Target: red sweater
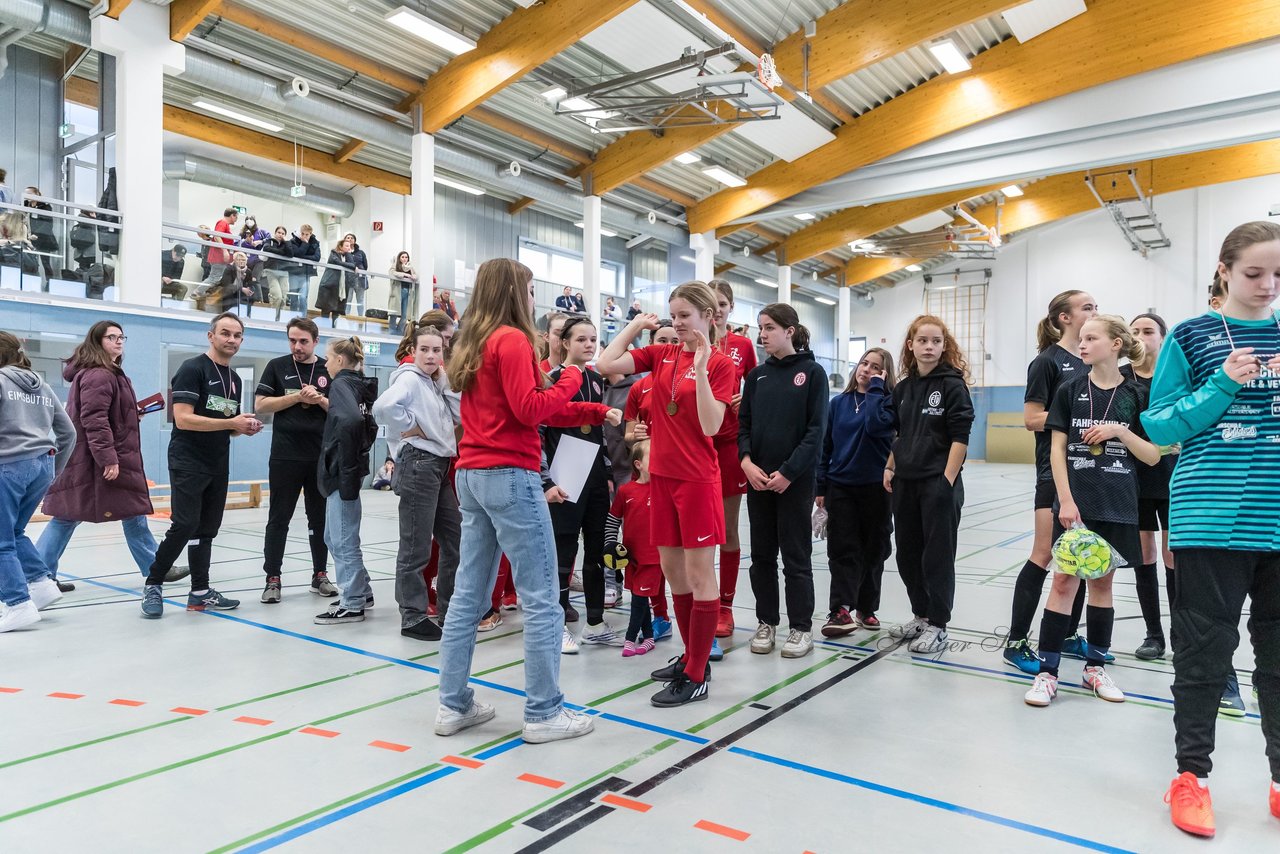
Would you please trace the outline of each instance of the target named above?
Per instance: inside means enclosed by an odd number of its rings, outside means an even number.
[[[538,472],[540,468],[541,448],[538,426],[542,424],[559,427],[602,424],[609,408],[602,404],[569,401],[581,389],[582,375],[578,369],[565,369],[555,386],[544,389],[530,342],[519,330],[505,326],[497,328],[485,343],[480,367],[470,386],[462,395],[461,407],[463,436],[460,442],[457,469],[512,467]]]

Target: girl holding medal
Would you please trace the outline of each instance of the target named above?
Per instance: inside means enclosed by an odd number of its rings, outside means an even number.
[[[1271,306],[1280,294],[1280,224],[1264,221],[1241,224],[1229,233],[1222,244],[1217,272],[1227,290],[1219,313],[1211,311],[1176,326],[1166,341],[1153,378],[1151,406],[1141,419],[1154,442],[1182,445],[1170,486],[1170,546],[1177,560],[1177,582],[1172,597],[1174,727],[1178,775],[1165,795],[1174,826],[1195,836],[1214,836],[1215,823],[1208,785],[1218,709],[1239,640],[1238,627],[1246,595],[1251,603],[1249,626],[1256,664],[1254,675],[1272,781],[1268,793],[1270,813],[1280,819],[1280,530],[1275,517],[1280,495],[1280,380],[1280,322]]]
[[[668,306],[680,345],[652,345],[627,352],[627,344],[645,329],[657,329],[659,321],[655,314],[640,314],[608,346],[596,365],[602,372],[627,374],[649,370],[653,372],[650,476],[652,496],[651,537],[658,549],[663,572],[671,588],[678,627],[685,644],[685,654],[650,675],[667,685],[650,699],[655,706],[670,707],[706,699],[710,673],[709,656],[719,614],[719,587],[713,564],[715,546],[725,542],[723,507],[720,494],[720,475],[713,438],[723,425],[725,411],[737,391],[737,371],[731,359],[715,350],[716,294],[702,282],[688,282],[672,290]]]
[[[1119,558],[1131,567],[1141,553],[1138,525],[1138,465],[1159,463],[1159,449],[1146,438],[1137,418],[1147,402],[1141,385],[1125,379],[1117,364],[1121,355],[1138,364],[1144,360],[1145,348],[1121,317],[1098,314],[1081,327],[1080,355],[1090,372],[1058,387],[1045,423],[1052,436],[1051,461],[1058,501],[1053,540],[1078,522],[1108,541]],[[1059,664],[1080,579],[1060,572],[1054,574],[1052,588],[1040,625],[1040,672],[1023,698],[1029,706],[1047,707],[1056,696]],[[1111,572],[1103,577],[1088,581],[1087,640],[1083,685],[1104,701],[1122,702],[1126,699],[1104,668],[1114,625]]]
[[[549,507],[557,554],[561,608],[569,609],[569,580],[577,558],[580,533],[584,544],[583,581],[587,623],[580,637],[580,643],[620,647],[624,639],[604,620],[605,584],[603,564],[605,529],[610,505],[609,482],[611,478],[611,462],[604,445],[603,431],[599,425],[584,425],[580,427],[541,427],[543,462],[541,474],[543,490]],[[567,367],[577,368],[581,373],[581,384],[571,401],[602,405],[604,378],[588,366],[597,350],[597,332],[589,318],[576,316],[566,319],[562,331],[566,360],[549,374],[555,383]],[[586,483],[576,501],[571,501],[565,491],[551,479],[549,471],[565,436],[595,444],[597,449]],[[577,654],[578,644],[566,624],[562,634],[562,654]]]

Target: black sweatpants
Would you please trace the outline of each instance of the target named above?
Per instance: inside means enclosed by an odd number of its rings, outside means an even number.
[[[892,499],[898,570],[908,593],[913,615],[927,618],[931,625],[944,629],[949,622],[954,601],[957,537],[964,497],[962,476],[958,474],[954,485],[950,484],[943,474],[923,479],[894,478]]]
[[[170,470],[171,497],[171,524],[158,548],[146,582],[147,585],[161,585],[184,548],[188,548],[191,585],[192,590],[208,589],[212,541],[219,531],[224,514],[228,485],[228,474],[225,470],[217,474],[176,470]]]
[[[893,529],[890,496],[881,483],[847,487],[827,482],[825,508],[828,514],[827,531],[827,552],[831,578],[830,583],[829,610],[833,613],[843,607],[849,607],[864,615],[875,613],[879,608],[881,586],[885,560],[890,553],[890,542]]]
[[[591,477],[579,498],[584,503],[581,526],[571,531],[555,531],[555,538],[562,604],[567,602],[570,576],[577,558],[579,533],[582,537],[584,552],[582,575],[583,587],[588,624],[597,624],[603,620],[605,585],[603,562],[604,537],[609,508],[608,482],[603,478]]]
[[[264,543],[264,572],[268,577],[280,575],[290,524],[295,512],[300,491],[303,498],[308,527],[308,536],[314,574],[327,570],[328,550],[324,538],[326,500],[317,487],[317,461],[282,460],[273,458],[269,462],[269,507]]]
[[[1238,627],[1246,595],[1251,601],[1251,615],[1247,623],[1255,657],[1254,684],[1258,691],[1262,728],[1273,781],[1280,782],[1280,552],[1258,552],[1195,548],[1176,550],[1177,583],[1172,604],[1172,626],[1178,639],[1173,656],[1174,674],[1173,688],[1176,753],[1179,773],[1190,771],[1201,778],[1209,775],[1219,703],[1239,640]]]
[[[812,531],[810,511],[813,501],[814,484],[812,474],[793,481],[785,492],[758,491],[753,488],[746,494],[750,529],[751,565],[749,575],[756,604],[757,620],[773,626],[779,625],[778,555],[781,551],[788,622],[791,629],[811,632],[815,598],[812,571]]]

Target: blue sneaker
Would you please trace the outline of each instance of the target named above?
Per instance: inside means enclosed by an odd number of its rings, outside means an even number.
[[[1003,652],[1004,661],[1024,673],[1037,676],[1040,672],[1040,660],[1027,639],[1023,639],[1006,647]]]
[[[191,611],[203,611],[208,609],[219,610],[231,610],[237,608],[240,604],[239,600],[229,599],[211,588],[202,595],[189,594],[187,601],[186,610]]]
[[[1246,717],[1246,708],[1240,692],[1238,678],[1233,674],[1228,679],[1220,700],[1218,712],[1222,715],[1230,717]]]
[[[1088,647],[1087,641],[1081,635],[1077,634],[1072,637],[1065,640],[1062,647],[1061,655],[1079,660],[1086,660]],[[1114,662],[1115,658],[1110,652],[1104,653],[1104,661],[1108,663]]]
[[[141,608],[143,618],[156,619],[162,617],[164,605],[162,594],[162,587],[158,585],[145,585]]]
[[[653,639],[657,641],[668,639],[672,636],[672,621],[659,617],[654,617],[652,621],[654,634]]]
[[[723,660],[724,654],[719,645],[717,640],[713,638],[713,642],[711,648],[709,656],[709,661],[717,662]]]

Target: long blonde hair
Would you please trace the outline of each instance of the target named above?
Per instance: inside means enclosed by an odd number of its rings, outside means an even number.
[[[1120,356],[1126,357],[1134,365],[1141,365],[1146,357],[1146,346],[1133,334],[1129,323],[1121,316],[1108,314],[1099,314],[1089,319],[1086,323],[1099,323],[1103,325],[1108,339],[1112,340],[1119,339],[1122,345]]]
[[[353,336],[348,338],[341,339],[331,342],[326,348],[328,356],[339,355],[351,365],[350,369],[359,373],[363,371],[364,355],[363,342],[357,337]]]
[[[701,315],[710,312],[707,337],[710,344],[714,345],[717,340],[717,331],[714,320],[715,313],[719,307],[715,292],[710,286],[700,281],[690,281],[677,286],[671,293],[669,301],[679,298],[688,301]]]
[[[522,333],[529,342],[536,367],[536,335],[529,307],[528,287],[533,278],[531,269],[514,259],[492,259],[481,264],[477,271],[473,293],[459,325],[461,329],[452,350],[450,377],[452,388],[459,393],[467,390],[480,369],[485,345],[492,334],[503,326],[511,327]]]

